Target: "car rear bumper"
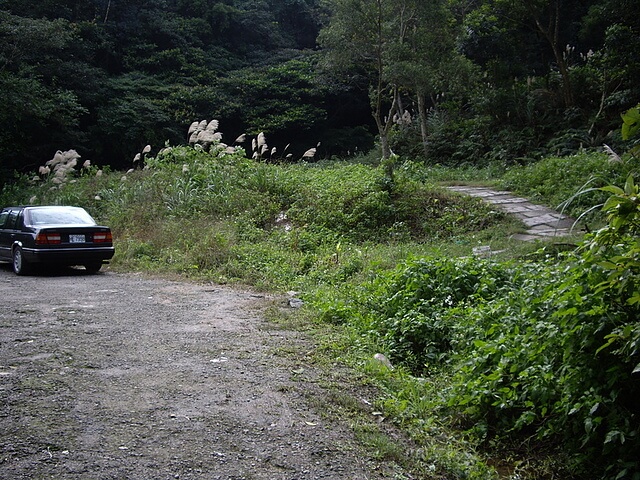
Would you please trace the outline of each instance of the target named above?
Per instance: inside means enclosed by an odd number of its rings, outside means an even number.
[[[104,262],[112,258],[115,252],[115,247],[94,247],[90,248],[80,248],[72,249],[68,248],[60,249],[33,249],[23,248],[23,255],[25,260],[30,263],[51,263],[69,265],[82,265],[86,263]]]

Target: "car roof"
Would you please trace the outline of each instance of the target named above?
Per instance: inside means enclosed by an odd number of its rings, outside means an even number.
[[[2,211],[4,215],[7,211],[20,212],[25,216],[25,224],[33,226],[56,225],[90,225],[97,226],[97,223],[84,207],[61,205],[44,205],[40,206],[27,206],[5,207]]]
[[[48,208],[57,209],[81,209],[85,210],[84,207],[75,206],[69,205],[17,205],[15,206],[6,206],[1,209],[3,210],[12,209],[32,209],[39,208],[37,209],[43,208],[50,209]]]

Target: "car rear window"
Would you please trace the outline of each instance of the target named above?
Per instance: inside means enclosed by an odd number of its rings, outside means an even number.
[[[38,208],[29,210],[29,223],[32,225],[63,225],[67,224],[80,225],[95,225],[95,222],[91,216],[82,208],[68,208]]]

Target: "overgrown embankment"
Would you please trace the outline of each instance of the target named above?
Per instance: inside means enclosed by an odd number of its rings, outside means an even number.
[[[189,147],[166,148],[155,157],[147,159],[145,167],[124,174],[103,172],[92,166],[80,168],[79,175],[67,178],[56,171],[48,173],[32,187],[22,186],[6,193],[16,202],[80,204],[113,229],[118,246],[114,265],[203,276],[222,282],[247,283],[263,288],[300,288],[313,277],[312,283],[343,281],[361,271],[368,261],[366,257],[392,246],[423,250],[425,244],[433,245],[447,239],[461,243],[474,233],[489,238],[499,230],[518,228],[517,224],[478,200],[455,196],[396,168],[392,179],[384,169],[361,164],[273,164],[247,159],[241,149],[230,152],[213,147],[211,153]]]
[[[433,183],[452,174],[407,163],[388,169],[360,164],[270,164],[246,159],[243,152],[213,149],[210,153],[188,147],[168,148],[146,162],[146,168],[121,175],[86,166],[71,181],[48,174],[34,186],[5,190],[3,196],[13,202],[81,204],[114,229],[118,249],[113,268],[170,272],[227,283],[243,283],[270,290],[296,290],[305,303],[302,315],[339,326],[343,336],[325,347],[334,357],[363,367],[384,391],[376,406],[385,417],[407,429],[420,447],[413,454],[425,478],[490,478],[493,464],[502,475],[521,478],[633,478],[640,468],[635,457],[640,436],[637,410],[640,327],[637,321],[638,194],[632,181],[623,189],[594,190],[578,197],[571,205],[577,209],[607,197],[608,226],[589,239],[582,251],[558,256],[549,250],[526,256],[507,236],[520,227],[477,200],[447,193]],[[537,184],[542,198],[552,205],[560,191],[575,193],[597,170],[620,179],[631,167],[612,167],[603,156],[586,154],[568,159],[557,159],[507,173],[503,181],[525,196]],[[490,243],[495,250],[508,249],[501,257],[489,260],[470,257],[473,246]],[[384,352],[396,367],[392,370],[368,360],[377,352]],[[558,169],[574,172],[558,184]]]

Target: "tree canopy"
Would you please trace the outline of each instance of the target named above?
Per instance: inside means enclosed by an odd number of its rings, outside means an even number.
[[[50,158],[58,150],[73,148],[94,162],[124,169],[143,146],[184,143],[188,126],[195,120],[218,118],[225,136],[265,132],[273,142],[303,151],[321,141],[320,157],[370,150],[376,137],[383,156],[393,153],[434,163],[522,162],[549,154],[567,154],[583,148],[622,144],[617,131],[621,113],[636,105],[640,96],[640,27],[637,12],[640,0],[537,0],[526,2],[505,0],[162,0],[25,1],[19,3],[0,0],[0,155],[2,171],[29,170]]]

